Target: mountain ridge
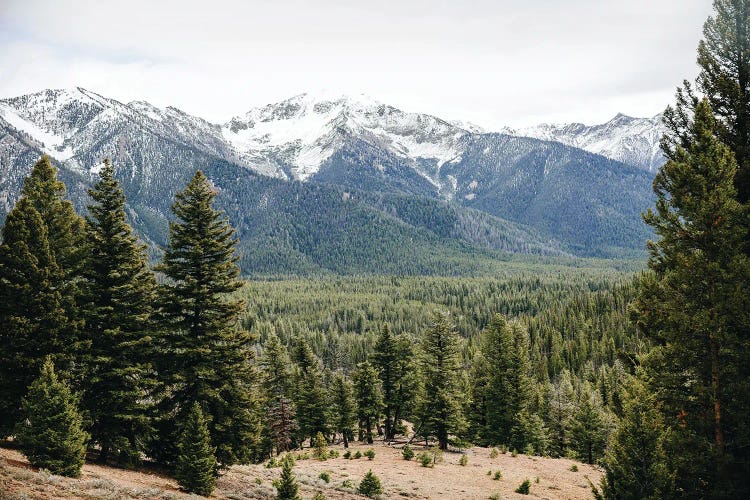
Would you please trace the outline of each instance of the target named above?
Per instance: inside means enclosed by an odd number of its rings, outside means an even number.
[[[319,253],[311,257],[307,252],[338,223],[356,233],[354,224],[369,220],[383,231],[382,235],[366,234],[362,237],[374,241],[386,234],[398,240],[407,226],[426,253],[433,243],[449,254],[490,250],[557,255],[572,253],[607,256],[612,248],[638,249],[647,235],[637,214],[649,205],[650,177],[633,167],[557,143],[468,130],[434,116],[411,113],[365,98],[340,97],[323,100],[305,94],[243,113],[223,124],[215,124],[172,107],[158,108],[145,101],[120,102],[81,88],[45,91],[0,101],[0,200],[6,213],[17,197],[21,182],[39,153],[49,153],[72,183],[71,194],[80,207],[85,206],[85,187],[93,181],[103,158],[109,157],[117,167],[137,228],[157,247],[164,242],[171,198],[197,168],[211,173],[225,192],[224,207],[242,229],[249,212],[265,222],[259,232],[280,230],[287,235],[275,248],[281,253],[289,251],[311,265],[330,269],[338,266]],[[626,226],[622,237],[615,237],[606,226],[607,219]],[[589,201],[572,212],[566,204],[575,204],[570,192]],[[311,213],[302,213],[280,195],[292,196]],[[259,210],[262,195],[275,202],[265,207],[278,221]],[[386,211],[370,194],[390,197]],[[310,217],[314,213],[331,218],[321,227]],[[347,247],[345,232],[336,233],[338,247]],[[571,176],[586,178],[586,185],[578,190]],[[393,219],[393,206],[409,206]],[[345,196],[353,196],[355,205],[337,202]],[[626,189],[629,200],[625,203],[616,191]],[[346,213],[353,210],[367,216],[358,219]],[[318,196],[331,206],[314,205]],[[298,229],[303,223],[309,226],[308,234]],[[632,179],[631,186],[623,186],[623,179]],[[512,203],[528,207],[519,211]],[[354,263],[344,271],[357,270]],[[360,252],[376,260],[381,257]]]

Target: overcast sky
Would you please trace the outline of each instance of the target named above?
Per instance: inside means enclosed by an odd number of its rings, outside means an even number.
[[[541,122],[604,122],[619,112],[639,116],[653,116],[670,103],[677,84],[696,75],[695,55],[703,23],[711,11],[711,0],[307,0],[173,0],[83,1],[65,0],[0,0],[0,96],[8,97],[48,88],[81,86],[125,102],[141,98],[161,107],[171,105],[218,123],[254,107],[305,92],[327,91],[366,95],[409,111],[427,112],[448,119],[468,120],[488,128],[529,125]]]

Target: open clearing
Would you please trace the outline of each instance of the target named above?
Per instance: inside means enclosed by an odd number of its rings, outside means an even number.
[[[469,463],[465,466],[459,465],[460,453],[445,453],[443,462],[431,468],[422,467],[416,460],[403,461],[400,448],[377,445],[371,446],[377,454],[372,462],[365,457],[352,461],[342,457],[321,461],[310,459],[296,461],[294,471],[300,484],[300,496],[308,500],[319,490],[329,499],[361,499],[354,489],[342,485],[348,479],[355,488],[364,474],[371,469],[381,480],[384,490],[382,498],[447,499],[487,499],[496,494],[503,499],[517,498],[570,499],[592,498],[587,478],[597,485],[602,473],[596,468],[567,459],[553,459],[520,455],[513,457],[509,452],[490,459],[490,449],[474,447],[466,451]],[[43,499],[66,498],[91,499],[163,499],[198,498],[180,492],[177,483],[171,478],[154,472],[125,470],[87,463],[79,479],[65,478],[34,470],[18,451],[0,448],[0,499]],[[262,465],[234,466],[219,478],[213,498],[245,499],[272,498],[276,495],[271,481],[280,475],[280,468],[267,468]],[[513,492],[527,477],[531,482],[531,492],[527,497]],[[363,452],[371,447],[357,443],[349,447],[353,454],[357,451]],[[319,477],[322,472],[329,472],[330,482],[326,483]],[[328,448],[337,450],[343,455],[344,449],[338,445]],[[501,471],[502,479],[494,480],[495,471]],[[575,463],[577,472],[569,470]],[[414,445],[415,453],[422,450]]]

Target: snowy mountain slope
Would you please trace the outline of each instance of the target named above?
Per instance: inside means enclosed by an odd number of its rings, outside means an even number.
[[[251,110],[223,124],[214,124],[171,107],[162,109],[143,101],[123,103],[80,88],[45,91],[0,101],[0,211],[7,212],[17,198],[22,180],[40,153],[48,153],[77,187],[70,192],[85,204],[85,185],[94,180],[103,158],[112,158],[138,221],[155,243],[163,242],[172,196],[198,168],[215,173],[217,184],[233,202],[229,211],[235,214],[257,190],[259,176],[281,182],[293,180],[309,185],[327,185],[326,199],[332,200],[351,193],[376,193],[450,201],[453,205],[479,209],[497,218],[538,229],[542,240],[534,248],[554,248],[545,241],[557,239],[582,254],[599,255],[602,246],[641,248],[643,239],[642,223],[637,214],[646,207],[650,196],[650,173],[569,146],[530,138],[480,132],[474,126],[451,123],[430,115],[409,113],[364,97],[302,95]],[[656,135],[645,122],[638,125],[621,116],[622,124],[612,122],[606,127],[568,126],[566,135],[553,128],[545,129],[543,140],[562,133],[562,140],[623,155],[631,137],[638,145],[643,136]],[[318,196],[313,187],[302,189],[303,196]],[[271,183],[273,193],[293,192]],[[539,239],[519,229],[523,237],[514,241]],[[460,212],[461,228],[472,217]],[[525,244],[509,244],[501,248],[526,248]],[[543,136],[542,128],[527,132]],[[491,237],[482,243],[494,248]],[[454,234],[468,234],[458,227]]]
[[[666,161],[658,145],[666,130],[662,122],[662,115],[657,115],[651,118],[636,118],[619,114],[604,124],[589,126],[579,123],[556,125],[546,124],[520,129],[506,129],[502,132],[517,136],[537,138],[543,140],[559,142],[586,150],[628,164],[636,166],[653,173]]]
[[[401,111],[363,96],[351,98],[343,96],[319,97],[303,94],[281,102],[254,109],[222,126],[223,135],[246,163],[267,174],[306,181],[318,173],[325,162],[339,150],[349,137],[357,137],[408,161],[416,162],[420,159],[433,159],[437,167],[460,156],[457,142],[469,132],[432,116]],[[425,177],[430,177],[431,172],[424,172]]]

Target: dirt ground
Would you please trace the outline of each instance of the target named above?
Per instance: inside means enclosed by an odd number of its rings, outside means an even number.
[[[466,451],[468,462],[466,466],[460,466],[460,453],[444,453],[443,460],[432,468],[424,468],[415,460],[408,462],[402,459],[400,448],[377,444],[372,447],[377,454],[372,462],[365,457],[355,460],[348,460],[341,457],[327,460],[301,459],[296,461],[294,472],[300,485],[300,496],[307,500],[320,491],[329,499],[345,499],[364,498],[356,494],[356,486],[370,468],[380,479],[385,491],[381,498],[448,499],[519,499],[528,498],[557,499],[575,499],[592,498],[588,478],[596,485],[602,473],[596,468],[570,460],[502,454],[490,459],[490,449],[472,448]],[[86,463],[79,479],[64,478],[33,469],[18,451],[0,448],[0,500],[73,498],[82,499],[168,499],[199,498],[181,492],[176,482],[171,478],[154,472],[126,470]],[[280,475],[280,467],[267,468],[263,465],[234,466],[219,478],[213,498],[244,499],[267,499],[276,496],[271,482]],[[532,481],[528,497],[513,492],[525,479]],[[358,450],[363,453],[371,446],[356,444],[350,447],[353,455]],[[319,477],[325,471],[331,476],[327,484]],[[344,450],[341,446],[328,448],[337,450],[343,455]],[[501,479],[494,479],[496,471],[501,471]],[[413,451],[420,453],[421,449],[416,445]],[[348,480],[352,487],[343,485]],[[574,464],[578,471],[570,470]]]

